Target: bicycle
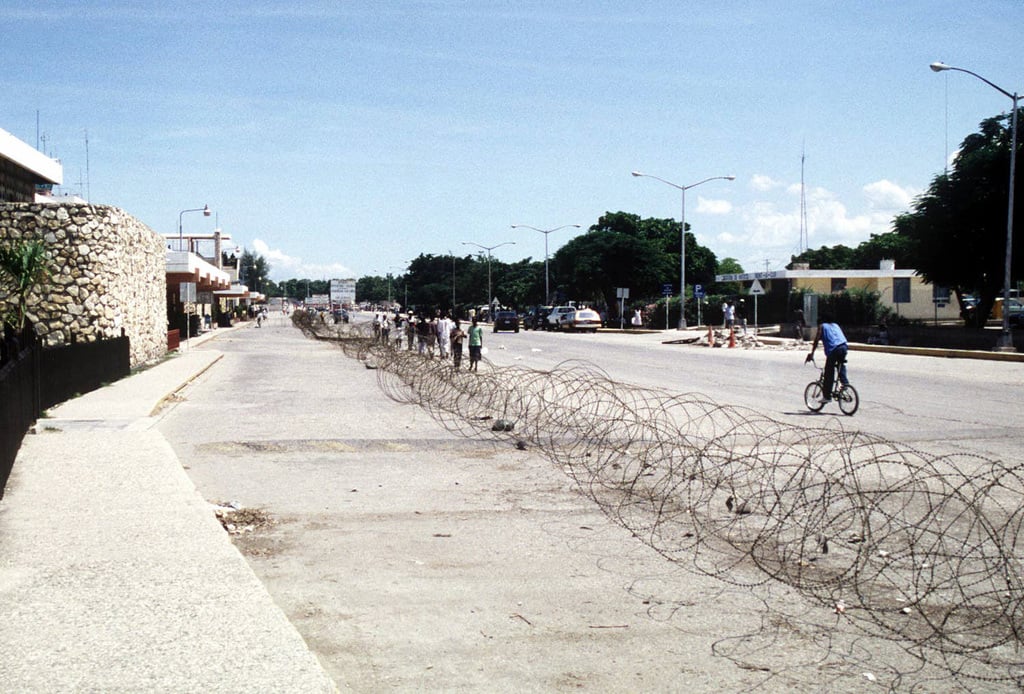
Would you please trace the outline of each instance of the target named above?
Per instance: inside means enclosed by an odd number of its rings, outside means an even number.
[[[842,385],[836,377],[833,382],[832,400],[836,401],[844,415],[851,416],[856,412],[859,406],[859,396],[855,388],[851,385]],[[824,388],[825,372],[825,367],[818,367],[820,371],[819,378],[806,386],[804,393],[805,405],[813,412],[820,412],[826,403],[822,400]],[[843,362],[835,366],[837,372]],[[817,363],[812,359],[811,363],[817,368]]]

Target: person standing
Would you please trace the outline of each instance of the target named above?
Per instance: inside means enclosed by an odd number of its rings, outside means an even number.
[[[794,325],[798,341],[803,342],[805,338],[805,332],[806,324],[803,310],[798,308],[794,313]]]
[[[450,333],[450,340],[453,365],[454,370],[458,371],[460,369],[463,353],[463,343],[466,337],[466,333],[461,329],[461,325],[459,321],[455,320]]]
[[[642,316],[641,309],[637,308],[635,311],[631,319],[631,326],[633,329],[637,329],[641,328],[643,324],[643,320]]]
[[[483,333],[483,328],[478,325],[476,317],[474,317],[471,324],[468,335],[469,355],[470,358],[469,371],[478,371],[477,367],[482,355]]]
[[[447,359],[448,357],[450,342],[450,335],[452,331],[452,324],[446,313],[437,321],[437,338],[439,355],[441,359]]]
[[[834,373],[838,365],[840,383],[844,386],[849,384],[847,377],[846,360],[848,352],[848,344],[844,333],[831,314],[823,312],[811,350],[804,362],[811,362],[818,344],[821,340],[826,356],[822,401],[826,403],[831,401],[834,383]]]

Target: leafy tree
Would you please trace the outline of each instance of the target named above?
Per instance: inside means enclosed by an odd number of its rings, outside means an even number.
[[[239,280],[254,291],[266,293],[271,267],[264,257],[246,249],[239,259]]]
[[[965,137],[950,173],[936,176],[926,192],[915,201],[911,212],[898,216],[894,221],[894,230],[911,241],[917,250],[916,268],[928,282],[952,288],[963,306],[962,297],[964,293],[976,293],[979,301],[976,313],[981,324],[990,313],[996,297],[1001,294],[1004,280],[1010,146],[1010,133],[1006,124],[1009,114],[988,118],[980,124],[980,132]],[[1018,277],[1024,269],[1020,244],[1016,244],[1011,269]],[[1017,177],[1015,195],[1019,200],[1024,186]],[[1019,214],[1015,214],[1014,227],[1019,228]],[[1018,157],[1022,147],[1018,142]]]
[[[46,254],[45,244],[38,240],[17,240],[0,249],[0,279],[8,293],[8,298],[13,300],[14,327],[19,331],[23,330],[26,322],[28,295],[50,277],[49,261]]]
[[[672,276],[673,266],[671,257],[662,251],[654,241],[640,237],[608,230],[592,230],[571,240],[554,255],[552,264],[555,269],[556,286],[567,297],[609,306],[616,305],[616,287],[629,287],[633,298],[658,295],[660,286],[664,279]]]
[[[792,269],[795,263],[806,263],[813,269],[854,269],[855,250],[841,244],[832,247],[823,246],[816,250],[808,249],[798,255],[792,257],[791,262],[787,269]]]

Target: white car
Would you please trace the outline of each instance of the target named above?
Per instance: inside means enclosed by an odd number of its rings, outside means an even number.
[[[565,316],[572,313],[576,310],[575,307],[569,306],[557,306],[548,314],[546,327],[547,330],[557,330],[561,328]]]
[[[587,331],[596,333],[597,329],[601,327],[602,323],[600,316],[597,312],[591,309],[583,308],[579,308],[565,315],[560,325],[561,328],[573,331]]]

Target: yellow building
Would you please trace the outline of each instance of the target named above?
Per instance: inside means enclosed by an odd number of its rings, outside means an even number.
[[[797,265],[797,269],[751,273],[716,275],[716,282],[741,282],[747,292],[756,279],[767,294],[776,291],[792,292],[809,291],[819,294],[836,293],[851,289],[867,290],[878,294],[880,304],[888,308],[901,317],[911,320],[955,320],[959,318],[960,309],[955,296],[945,290],[936,291],[934,286],[926,282],[914,269],[896,269],[894,261],[882,260],[878,270],[844,270],[810,269]]]

